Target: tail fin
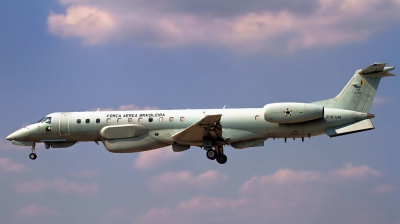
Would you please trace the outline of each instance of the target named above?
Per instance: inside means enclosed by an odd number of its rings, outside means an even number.
[[[322,101],[314,102],[314,104],[321,105],[325,107],[343,109],[356,111],[366,113],[368,113],[372,104],[376,92],[379,84],[382,77],[395,76],[388,71],[394,70],[394,67],[385,67],[386,63],[375,63],[362,70],[357,70],[354,75],[347,84],[341,92],[334,98]]]

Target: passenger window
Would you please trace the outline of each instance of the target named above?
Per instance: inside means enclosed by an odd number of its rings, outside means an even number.
[[[132,118],[128,118],[128,122],[131,123],[132,123]]]
[[[159,122],[163,122],[163,117],[160,117],[159,120]]]
[[[100,118],[96,119],[96,123],[100,123],[100,119],[98,119]]]
[[[106,122],[109,123],[111,122],[111,119],[109,118],[107,118]]]
[[[139,122],[143,122],[143,118],[139,118],[138,121]]]
[[[255,120],[260,120],[260,116],[258,115],[256,115],[255,118]]]
[[[186,120],[185,119],[184,117],[180,117],[180,121],[182,122]]]
[[[150,117],[149,120],[149,122],[153,122],[153,118]]]
[[[85,123],[86,121],[86,123],[90,123],[90,119],[86,119]]]
[[[77,123],[80,124],[81,123],[81,119],[77,119]]]
[[[118,123],[121,123],[121,120],[123,119],[119,118],[117,120]]]
[[[169,120],[171,122],[175,121],[174,120],[174,117],[170,117]]]

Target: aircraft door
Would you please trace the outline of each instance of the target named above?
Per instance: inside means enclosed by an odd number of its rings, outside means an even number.
[[[65,136],[70,134],[69,125],[69,120],[70,114],[68,113],[62,113],[60,114],[59,123],[59,133],[61,136]]]

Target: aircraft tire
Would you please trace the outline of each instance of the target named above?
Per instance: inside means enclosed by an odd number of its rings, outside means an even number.
[[[31,160],[35,160],[37,157],[38,156],[34,153],[30,153],[29,156],[29,157]]]
[[[216,159],[219,164],[225,164],[227,161],[227,156],[223,154],[218,154],[220,155],[217,155]]]
[[[212,149],[208,149],[210,150],[207,150],[206,154],[207,158],[211,160],[215,160],[217,156],[216,151]]]

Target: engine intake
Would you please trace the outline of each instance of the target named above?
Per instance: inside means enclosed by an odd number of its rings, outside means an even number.
[[[268,104],[264,106],[264,116],[266,121],[274,123],[298,123],[318,119],[324,117],[324,107],[318,105],[306,103],[295,103],[290,102],[286,103],[276,103]]]

